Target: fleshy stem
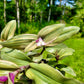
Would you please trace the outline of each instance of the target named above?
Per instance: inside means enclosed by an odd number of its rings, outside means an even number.
[[[20,69],[20,72],[22,72],[26,69],[29,69],[31,67],[28,65],[24,66],[22,66],[18,69]]]
[[[43,46],[43,50],[41,51],[40,56],[45,50],[45,46]]]
[[[59,59],[59,55],[57,54],[57,50],[55,54],[56,61],[58,64]]]
[[[30,66],[28,65],[24,66],[22,66],[18,69],[15,71],[13,72],[16,74],[23,72],[24,70],[30,68]]]

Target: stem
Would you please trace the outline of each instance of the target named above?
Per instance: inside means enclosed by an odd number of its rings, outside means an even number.
[[[40,55],[45,51],[45,47],[43,45],[43,51],[42,49],[41,53],[39,53],[32,55],[33,56],[31,57],[35,56],[36,56],[36,57]],[[31,56],[31,55],[29,56],[30,58]]]
[[[45,51],[45,47],[43,45],[43,49],[40,54],[40,55]]]
[[[56,51],[55,56],[57,64],[59,60],[59,55],[56,53],[59,51]]]
[[[28,65],[24,66],[21,66],[20,68],[13,72],[17,75],[18,73],[22,73],[25,69],[29,69],[31,67]]]

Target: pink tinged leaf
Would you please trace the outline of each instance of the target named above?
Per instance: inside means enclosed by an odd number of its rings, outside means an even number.
[[[9,73],[9,77],[12,83],[14,84],[15,74],[13,73]]]
[[[26,69],[26,66],[21,66],[20,68],[21,72],[25,69]],[[19,72],[18,70],[16,74],[20,73]]]
[[[6,82],[8,79],[8,77],[6,76],[1,76],[0,78],[0,82]]]
[[[39,41],[39,39],[37,39],[36,42],[37,44]]]

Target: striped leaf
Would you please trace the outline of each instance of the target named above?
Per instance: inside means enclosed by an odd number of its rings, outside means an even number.
[[[1,35],[1,39],[5,40],[9,39],[13,37],[16,29],[16,20],[11,20],[13,21],[8,22],[4,29],[2,30]]]

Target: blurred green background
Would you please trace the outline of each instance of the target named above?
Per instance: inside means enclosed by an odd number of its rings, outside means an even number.
[[[84,81],[84,49],[84,0],[0,0],[0,32],[1,32],[7,22],[11,20],[16,19],[17,23],[17,25],[16,36],[17,34],[26,33],[33,33],[37,34],[39,30],[48,25],[59,23],[64,23],[67,25],[65,26],[75,25],[80,27],[80,32],[72,37],[72,38],[64,42],[68,47],[75,49],[75,53],[73,55],[62,60],[61,63],[67,64],[73,68],[77,75],[75,78],[81,81]]]

